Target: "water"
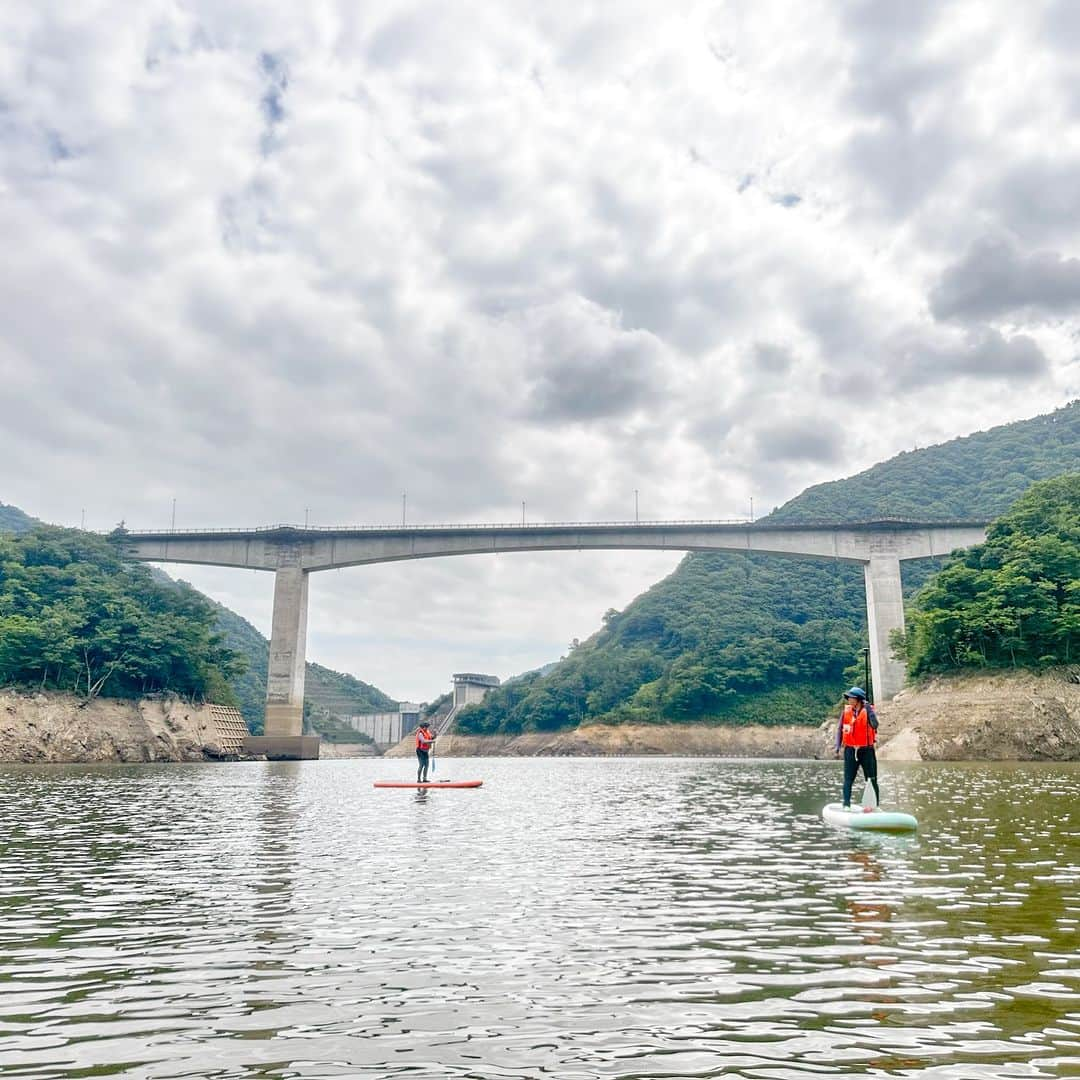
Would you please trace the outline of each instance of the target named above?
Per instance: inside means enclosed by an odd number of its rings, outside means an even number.
[[[186,766],[0,768],[0,1069],[5,1077],[474,1077],[478,1078],[809,1077],[1030,1078],[1080,1076],[1080,769],[1076,766],[890,766],[884,778],[887,799],[918,814],[923,828],[914,838],[857,835],[824,826],[817,813],[840,789],[836,763],[654,759],[439,761],[439,776],[483,776],[484,789],[425,793],[373,790],[374,778],[409,774],[409,762],[371,761]]]

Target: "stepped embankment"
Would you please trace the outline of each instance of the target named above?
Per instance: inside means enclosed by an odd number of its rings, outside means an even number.
[[[171,694],[133,700],[96,698],[90,701],[68,693],[28,693],[0,689],[0,763],[193,762],[233,757],[229,742],[210,705],[194,706]]]

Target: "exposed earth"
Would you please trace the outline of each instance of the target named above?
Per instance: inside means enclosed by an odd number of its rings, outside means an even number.
[[[131,700],[97,698],[88,702],[77,695],[58,693],[26,693],[0,689],[0,761],[35,763],[194,761],[214,760],[231,756],[224,745],[210,705],[193,706],[172,695]]]
[[[879,758],[886,761],[1023,760],[1080,761],[1080,665],[1040,673],[1007,671],[939,677],[905,691],[880,708]],[[133,701],[99,698],[89,702],[70,694],[20,692],[0,689],[0,762],[102,762],[199,761],[235,757],[224,744],[210,705],[193,705],[170,695]],[[436,753],[443,757],[506,756],[691,756],[824,758],[831,756],[836,720],[826,720],[820,727],[749,725],[592,725],[554,732],[488,736],[446,735],[437,740]],[[322,743],[323,758],[370,756],[374,747]],[[412,757],[412,735],[385,753],[389,757]]]
[[[990,674],[967,674],[937,678],[902,692],[882,709],[879,757],[884,760],[1040,760],[1059,761],[1080,760],[1080,666],[1053,669],[1041,674],[1024,671],[1001,671]]]

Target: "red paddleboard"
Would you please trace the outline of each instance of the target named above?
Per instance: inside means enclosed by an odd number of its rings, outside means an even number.
[[[478,780],[470,780],[468,781],[451,781],[416,783],[380,781],[374,783],[374,788],[395,788],[418,789],[445,788],[479,788],[484,781]]]

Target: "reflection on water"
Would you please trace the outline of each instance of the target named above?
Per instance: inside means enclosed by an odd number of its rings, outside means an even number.
[[[826,827],[817,814],[840,786],[838,768],[827,763],[551,759],[450,762],[439,767],[485,778],[484,789],[423,792],[372,789],[372,781],[409,763],[361,761],[191,766],[0,768],[0,1069],[5,1077],[400,1077],[553,1078],[890,1076],[973,1080],[1080,1076],[1080,769],[1074,766],[913,766],[890,769],[885,797],[919,815],[921,831],[912,837],[858,835]]]

